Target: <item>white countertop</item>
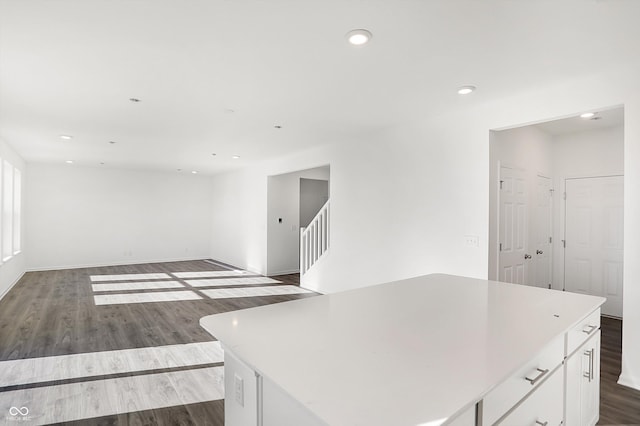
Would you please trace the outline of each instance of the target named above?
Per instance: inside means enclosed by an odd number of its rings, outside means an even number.
[[[333,294],[204,317],[200,324],[239,358],[277,385],[329,425],[438,425],[480,400],[489,391],[530,359],[555,337],[571,328],[602,304],[603,298],[447,275],[436,274]]]

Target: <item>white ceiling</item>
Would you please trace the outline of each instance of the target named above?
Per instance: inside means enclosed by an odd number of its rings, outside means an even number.
[[[640,1],[632,0],[322,0],[0,0],[0,136],[29,161],[62,163],[69,158],[82,165],[161,170],[181,169],[215,173],[317,145],[355,139],[380,129],[455,108],[461,108],[529,88],[638,61]],[[370,45],[353,49],[343,36],[353,28],[367,28],[374,34]],[[474,83],[479,89],[464,99],[456,94],[457,86]],[[59,139],[61,133],[75,136],[70,142]],[[132,97],[143,100],[139,104],[128,101]]]
[[[535,125],[538,128],[553,136],[559,136],[576,133],[586,132],[613,127],[624,126],[624,107],[615,108],[597,111],[590,111],[596,113],[591,119],[584,119],[577,115],[572,117],[540,123]]]

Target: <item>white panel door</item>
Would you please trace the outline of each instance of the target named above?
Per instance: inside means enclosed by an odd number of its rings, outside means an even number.
[[[543,288],[550,288],[551,284],[552,258],[552,246],[551,242],[552,228],[552,190],[551,179],[543,176],[536,176],[536,183],[535,205],[533,207],[532,230],[530,235],[532,244],[532,262],[530,284],[536,286]]]
[[[500,199],[499,228],[499,261],[498,280],[511,283],[525,284],[527,279],[527,265],[528,261],[525,257],[527,245],[528,231],[526,179],[523,171],[502,166],[500,172],[500,188],[499,195]]]
[[[565,229],[565,290],[569,291],[606,297],[607,301],[602,308],[602,314],[622,317],[623,249],[623,176],[618,176],[592,178],[570,179],[565,180],[566,200]]]

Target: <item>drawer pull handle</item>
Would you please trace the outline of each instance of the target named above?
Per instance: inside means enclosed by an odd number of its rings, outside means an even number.
[[[548,425],[548,421],[544,422],[536,421],[535,423],[537,424],[535,425],[546,426]]]
[[[532,386],[534,385],[543,377],[549,372],[549,369],[544,369],[536,368],[537,372],[539,372],[539,374],[534,378],[525,377],[525,380],[529,381]]]
[[[585,333],[589,335],[597,329],[599,327],[596,325],[587,325],[582,331]]]

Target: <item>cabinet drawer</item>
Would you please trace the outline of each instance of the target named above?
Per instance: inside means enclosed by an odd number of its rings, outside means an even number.
[[[514,406],[528,394],[535,389],[561,364],[564,357],[564,335],[560,335],[542,350],[538,355],[490,392],[483,398],[482,415],[483,425],[492,425],[509,410]]]
[[[496,424],[508,426],[519,425],[543,425],[554,426],[562,424],[563,418],[563,379],[562,368],[559,368],[527,398],[518,406]]]
[[[599,308],[591,314],[568,332],[567,335],[567,349],[565,355],[568,356],[574,352],[579,347],[590,337],[595,334],[598,329],[600,329],[600,308]]]

